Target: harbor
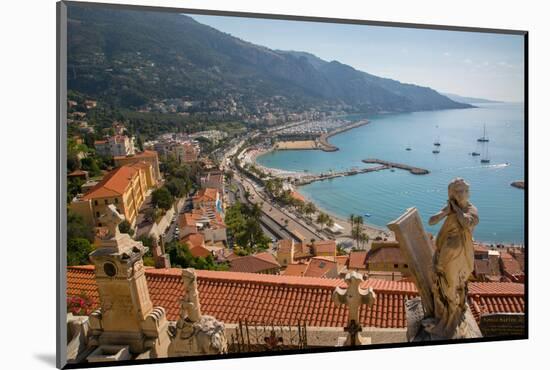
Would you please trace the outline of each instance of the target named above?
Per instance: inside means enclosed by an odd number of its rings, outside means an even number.
[[[516,104],[487,104],[471,110],[453,110],[441,112],[419,112],[412,114],[387,114],[376,116],[356,115],[345,119],[370,120],[367,125],[333,136],[328,141],[340,150],[332,152],[317,150],[274,150],[260,154],[255,160],[256,166],[267,168],[281,177],[289,178],[300,187],[299,191],[321,208],[344,219],[351,214],[371,213],[370,224],[383,226],[394,219],[395,213],[414,205],[419,208],[427,230],[431,232],[433,228],[427,224],[428,216],[437,210],[445,194],[444,186],[454,177],[463,177],[475,188],[476,206],[486,217],[484,223],[476,228],[475,235],[476,240],[492,243],[523,243],[523,193],[510,183],[522,180],[524,176],[524,160],[521,150],[523,139],[523,126],[521,105]],[[404,171],[396,167],[375,171],[363,176],[353,176],[366,167],[375,167],[394,163],[405,164]],[[383,162],[366,164],[362,159],[379,159]],[[439,154],[432,154],[436,142],[440,142]],[[509,205],[505,210],[494,206],[504,202]],[[490,158],[490,164],[479,163],[484,156]],[[419,174],[412,176],[412,167],[430,171],[414,171]],[[482,137],[490,138],[490,142],[477,142]],[[472,151],[479,152],[480,156],[471,156]],[[484,152],[489,145],[490,157]],[[408,146],[412,147],[411,151],[404,150]],[[323,181],[333,178],[337,181]]]

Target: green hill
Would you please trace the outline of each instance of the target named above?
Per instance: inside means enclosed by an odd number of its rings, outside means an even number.
[[[387,111],[392,112],[460,108],[468,108],[472,105],[456,102],[429,88],[402,83],[368,74],[336,61],[327,62],[307,53],[274,50],[247,42],[197,22],[190,17],[181,14],[127,10],[100,9],[71,4],[68,11],[68,87],[120,107],[135,108],[164,99],[183,98],[205,105],[214,100],[230,97],[252,113],[268,101],[276,107],[296,111],[312,108],[338,108],[350,111],[373,112]]]

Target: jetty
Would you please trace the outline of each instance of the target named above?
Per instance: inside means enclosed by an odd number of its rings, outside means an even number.
[[[328,133],[322,134],[319,138],[319,149],[320,149],[326,152],[331,152],[338,151],[339,148],[329,143],[328,140],[330,137],[349,130],[365,125],[369,123],[369,121],[365,119],[366,120],[361,120],[356,122],[336,129]]]
[[[328,180],[340,177],[351,176],[366,173],[396,168],[408,171],[413,174],[418,175],[423,175],[431,173],[428,170],[399,163],[391,162],[378,159],[365,159],[361,161],[367,164],[377,164],[379,165],[370,167],[333,172],[317,174],[306,175],[296,179],[295,180],[294,184],[298,186],[306,185],[318,181]]]
[[[387,169],[390,167],[383,165],[372,167],[342,171],[337,172],[323,173],[316,175],[304,176],[298,179],[294,184],[299,186],[309,184],[313,182],[327,180],[336,178],[340,177],[351,176],[360,174],[365,173],[378,171]]]
[[[426,169],[415,167],[409,165],[393,162],[386,161],[379,159],[373,158],[365,159],[361,161],[367,164],[378,164],[384,166],[388,168],[396,168],[406,170],[415,175],[423,175],[431,173]]]

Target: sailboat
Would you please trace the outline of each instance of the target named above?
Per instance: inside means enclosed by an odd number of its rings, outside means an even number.
[[[489,142],[489,138],[486,134],[486,125],[484,124],[483,136],[482,137],[477,139],[478,142]]]
[[[410,143],[409,143],[406,148],[405,150],[407,151],[411,151],[412,149],[410,145]]]
[[[433,154],[439,154],[440,152],[439,148],[439,144],[434,144],[435,147],[434,148],[432,151]]]
[[[441,145],[439,137],[439,135],[438,135],[434,143],[434,146],[439,147]],[[440,126],[436,125],[436,129]]]
[[[480,162],[483,163],[490,163],[488,148],[488,145],[486,145],[483,157],[482,157]]]

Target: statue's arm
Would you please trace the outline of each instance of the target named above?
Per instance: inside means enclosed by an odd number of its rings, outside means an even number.
[[[440,211],[434,215],[430,217],[429,221],[428,221],[430,225],[433,225],[438,223],[445,217],[449,214],[449,206],[448,204],[443,208]]]
[[[458,221],[462,226],[470,228],[475,226],[478,224],[479,220],[477,209],[473,206],[468,207],[465,213],[459,206],[452,207],[456,213]]]

